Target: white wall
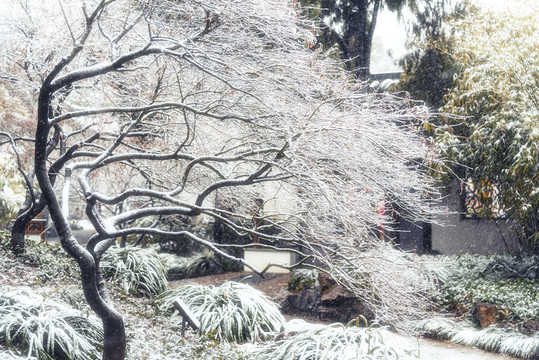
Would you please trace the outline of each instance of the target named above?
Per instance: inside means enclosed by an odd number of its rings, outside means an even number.
[[[244,259],[250,264],[254,266],[257,270],[261,271],[265,269],[268,264],[278,264],[288,266],[292,265],[292,259],[293,253],[286,251],[277,251],[262,249],[246,249],[244,252]],[[268,269],[267,273],[289,273],[290,271],[286,269],[279,267],[273,266]],[[249,268],[245,266],[244,271],[253,271]]]

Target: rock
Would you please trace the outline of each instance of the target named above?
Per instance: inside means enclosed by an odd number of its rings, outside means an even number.
[[[295,304],[296,308],[305,310],[310,313],[314,313],[316,312],[320,302],[320,294],[317,289],[303,289],[300,293]]]
[[[535,320],[528,320],[518,325],[518,330],[522,333],[529,336],[533,336],[534,334],[539,333],[539,321]]]
[[[481,328],[485,328],[492,324],[502,320],[508,317],[512,312],[510,309],[502,307],[497,305],[485,303],[477,303],[476,308],[476,314],[480,324]]]
[[[362,315],[369,320],[373,320],[374,316],[355,295],[338,284],[335,280],[325,273],[319,273],[320,293],[320,305],[318,308],[318,312],[320,320],[336,321],[346,323]]]
[[[274,298],[274,300],[280,305],[282,313],[289,314],[301,314],[311,316],[318,316],[318,307],[320,303],[320,295],[317,289],[306,289],[296,292],[282,288]]]
[[[321,291],[320,299],[322,304],[325,305],[337,304],[341,302],[345,302],[347,299],[354,298],[353,294],[339,285],[334,285],[333,287],[329,288],[325,291]]]
[[[319,289],[321,294],[328,292],[331,289],[337,285],[337,282],[329,275],[325,273],[321,272],[320,271],[318,275],[319,285]]]
[[[315,289],[306,289],[299,291],[293,291],[283,288],[274,296],[274,300],[279,304],[283,313],[297,315],[304,315],[324,321],[340,322],[345,324],[350,321],[360,316],[364,316],[370,321],[374,319],[374,316],[354,294],[337,284],[337,282],[327,274],[319,273],[319,288]]]
[[[349,298],[347,299],[342,299],[337,303],[333,303],[326,305],[320,305],[318,308],[319,319],[323,321],[333,321],[345,324],[363,315],[368,321],[372,321],[374,317],[370,311],[356,298]],[[363,324],[362,320],[359,324]]]
[[[477,317],[478,317],[481,328],[485,328],[497,321],[497,309],[495,305],[488,304],[478,303],[476,307],[477,313]]]
[[[285,314],[289,314],[293,313],[294,308],[294,304],[296,300],[299,295],[295,292],[293,292],[285,288],[283,288],[273,295],[273,300],[279,305],[281,312]]]

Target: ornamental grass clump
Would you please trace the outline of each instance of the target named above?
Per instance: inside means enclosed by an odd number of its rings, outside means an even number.
[[[201,333],[213,333],[218,341],[227,341],[242,342],[248,340],[255,341],[261,339],[267,339],[278,332],[285,320],[276,304],[261,292],[248,285],[235,282],[226,282],[219,286],[204,286],[196,284],[191,284],[166,292],[157,298],[158,310],[171,315],[174,311],[173,303],[176,298],[180,298],[190,309],[199,320]],[[177,321],[181,321],[179,316],[173,316]]]
[[[297,359],[308,360],[348,360],[357,359],[374,360],[409,359],[414,358],[413,354],[400,353],[392,347],[385,344],[382,334],[379,330],[371,327],[363,328],[334,324],[329,326],[318,326],[302,330],[287,338],[264,344],[252,357],[257,360],[293,360]]]
[[[199,252],[201,253],[196,253],[188,257],[183,257],[167,253],[159,253],[159,256],[164,263],[167,269],[167,273],[170,280],[175,280],[200,276],[204,276],[223,272],[222,266],[217,262],[214,255],[210,252]]]
[[[101,357],[101,345],[103,341],[103,332],[100,321],[95,317],[87,316],[56,299],[52,300],[35,293],[28,289],[1,288],[0,293],[0,343],[4,344],[9,348],[15,349],[20,355],[35,356],[39,360],[94,360]]]
[[[423,335],[481,349],[494,352],[525,359],[535,359],[539,358],[539,334],[528,336],[522,334],[516,330],[509,328],[500,328],[492,326],[482,329],[477,328],[472,322],[468,321],[455,322],[447,319],[439,318],[434,318],[421,321],[417,323],[416,330],[419,330]]]
[[[101,269],[104,276],[118,282],[127,293],[141,295],[150,297],[158,295],[162,293],[168,289],[168,283],[166,277],[166,269],[155,250],[131,247],[125,248],[111,248],[104,254],[101,263]]]

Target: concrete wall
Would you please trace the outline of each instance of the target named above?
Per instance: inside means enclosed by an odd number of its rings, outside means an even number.
[[[244,259],[258,270],[261,271],[265,269],[268,264],[279,264],[289,266],[292,264],[294,255],[290,252],[286,251],[276,251],[264,249],[244,249]],[[289,273],[289,270],[274,266],[273,266],[268,269],[267,273]],[[245,266],[244,271],[250,271],[252,270]]]
[[[448,187],[445,202],[447,206],[447,213],[437,217],[436,221],[442,224],[440,225],[432,224],[431,245],[432,251],[438,252],[442,254],[477,254],[490,255],[506,253],[508,248],[511,251],[518,249],[518,242],[512,237],[505,224],[505,220],[498,220],[498,227],[495,220],[477,219],[469,219],[462,216],[460,201],[460,196],[458,183],[455,183]],[[504,238],[507,245],[504,242]]]

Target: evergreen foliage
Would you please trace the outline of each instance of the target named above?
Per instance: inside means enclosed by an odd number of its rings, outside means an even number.
[[[9,152],[5,152],[5,148],[0,151],[0,226],[4,227],[8,226],[10,222],[16,215],[25,198],[25,192],[24,183],[22,177],[18,171],[14,155]],[[3,140],[1,134],[0,135],[0,140]]]
[[[314,269],[305,269],[299,269],[295,270],[288,284],[288,290],[299,291],[305,289],[315,288],[319,286],[318,275],[318,271]]]
[[[488,11],[467,2],[464,9],[451,18],[447,35],[417,41],[424,56],[411,55],[404,61],[405,69],[403,85],[413,96],[423,100],[445,114],[425,127],[433,135],[438,152],[452,164],[451,169],[474,195],[473,216],[484,218],[506,218],[524,247],[532,251],[539,251],[539,59],[537,50],[539,33],[538,4],[533,1],[519,0],[503,11]]]
[[[435,276],[438,284],[437,293],[434,300],[439,304],[450,309],[471,315],[476,304],[480,302],[499,305],[511,309],[514,322],[539,319],[539,294],[537,290],[539,279],[535,276],[529,279],[526,274],[531,274],[536,271],[539,263],[537,257],[530,257],[517,259],[507,256],[463,255],[450,257],[431,257],[435,265],[431,265],[431,271]],[[520,270],[516,272],[516,267],[511,268],[511,264],[517,263]],[[430,258],[426,256],[422,259]]]
[[[462,120],[447,119],[447,127],[437,131],[438,145],[443,155],[463,166],[459,172],[472,180],[475,186],[480,188],[486,216],[497,216],[491,212],[496,206],[496,200],[510,219],[523,244],[538,251],[539,237],[539,56],[537,50],[539,43],[539,5],[533,1],[521,0],[510,11],[498,12],[488,12],[472,7],[469,15],[453,24],[459,36],[455,38],[454,59],[462,64],[463,69],[456,78],[456,85],[448,95],[442,111],[466,117]],[[500,197],[493,196],[496,187],[499,191]]]
[[[56,281],[59,279],[78,277],[80,273],[73,259],[68,256],[58,244],[36,241],[27,239],[26,244],[26,248],[23,255],[19,256],[18,260],[31,267],[36,268],[40,283],[45,283],[49,281]],[[0,230],[0,248],[6,253],[11,253],[10,233]]]
[[[183,257],[173,254],[163,253],[159,253],[159,256],[165,264],[167,271],[167,275],[170,280],[175,280],[221,273],[223,272],[223,268],[216,259],[211,252],[205,251],[199,253],[195,253],[190,256]]]
[[[447,319],[440,318],[423,320],[417,324],[417,328],[423,335],[460,344],[467,346],[471,346],[485,350],[499,353],[524,359],[537,359],[539,355],[539,335],[526,336],[511,328],[506,328],[488,327],[484,329],[478,329],[476,325],[468,321],[455,322]]]

